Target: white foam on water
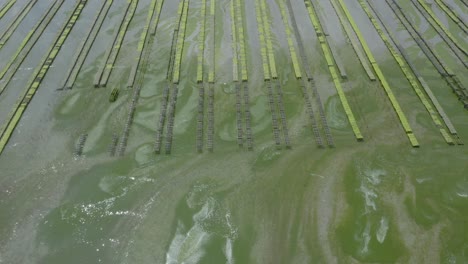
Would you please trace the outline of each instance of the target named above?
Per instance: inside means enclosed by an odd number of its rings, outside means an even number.
[[[321,177],[319,178],[325,179],[325,176],[313,173],[310,173],[310,176]]]
[[[427,181],[429,181],[433,178],[416,178],[416,182],[419,184],[423,183]]]
[[[456,190],[456,195],[461,198],[468,198],[468,181],[465,181],[465,180],[461,182],[458,182],[456,187],[457,191]]]
[[[237,237],[237,229],[231,220],[231,213],[219,203],[215,198],[210,195],[210,185],[204,184],[195,184],[186,197],[186,202],[188,207],[197,211],[192,217],[194,224],[191,226],[184,226],[180,220],[179,223],[166,255],[166,264],[184,263],[186,264],[193,263],[197,263],[201,258],[207,254],[205,247],[211,238],[217,236],[222,236],[226,242],[219,246],[226,259],[226,263],[230,264],[234,263],[233,252],[233,246],[234,242]]]
[[[147,212],[139,213],[128,210],[112,210],[117,199],[123,198],[129,191],[140,183],[145,182],[144,178],[143,180],[134,181],[131,185],[121,189],[120,194],[94,203],[85,204],[81,204],[74,206],[74,210],[85,214],[91,218],[101,217],[120,216],[130,216],[137,217],[143,219]],[[104,191],[111,192],[113,182],[104,180],[107,178],[103,178],[99,184],[100,188]],[[62,219],[67,219],[68,214],[62,213]],[[70,217],[75,219],[77,216],[75,212],[73,212]]]
[[[171,243],[168,251],[166,254],[166,264],[186,264],[197,263],[205,253],[204,247],[210,238],[210,234],[203,229],[202,224],[203,221],[209,218],[213,215],[214,201],[213,199],[208,199],[200,210],[193,216],[194,224],[186,234],[183,234],[183,225],[179,222],[174,238]]]
[[[372,208],[375,212],[376,208],[376,204],[374,200],[376,198],[378,198],[378,196],[373,190],[368,188],[367,186],[362,185],[360,187],[360,191],[363,193],[365,200],[366,205],[366,209]]]
[[[185,235],[181,233],[179,226],[175,236],[171,243],[170,247],[166,255],[166,264],[188,264],[197,263],[205,253],[203,247],[209,239],[209,234],[204,231],[198,224],[195,224]]]
[[[225,263],[229,264],[233,264],[234,262],[232,249],[233,243],[231,239],[229,237],[226,241],[226,243],[224,251],[226,258],[227,262]]]
[[[103,213],[103,216],[134,216],[138,217],[143,218],[143,215],[127,210],[125,211],[107,211]]]
[[[225,216],[227,227],[228,225],[229,231],[227,239],[226,237],[226,242],[224,250],[224,253],[226,258],[227,264],[232,264],[234,263],[233,252],[233,243],[234,241],[237,237],[237,229],[231,222],[231,215],[229,211]]]
[[[387,175],[387,173],[385,170],[377,169],[361,169],[359,166],[358,168],[362,177],[361,181],[360,190],[364,197],[366,206],[366,211],[369,212],[370,210],[377,211],[377,205],[375,200],[378,198],[376,187],[381,184],[383,177]]]
[[[195,222],[199,224],[200,223],[204,220],[210,218],[212,215],[213,217],[214,210],[214,206],[215,200],[211,198],[207,200],[204,205],[199,212],[194,215],[193,218],[195,221]]]
[[[366,253],[370,250],[368,248],[371,238],[371,234],[370,236],[371,228],[371,223],[367,221],[365,229],[362,234],[363,242],[364,242],[363,247],[361,250],[361,252],[365,254]]]
[[[166,254],[166,264],[177,263],[180,250],[182,244],[184,240],[184,236],[181,232],[181,223],[179,222],[175,235]]]
[[[71,214],[68,211],[62,212],[62,219],[73,218],[77,217],[76,211],[80,212],[91,218],[113,217],[118,216],[130,216],[142,219],[146,216],[148,209],[154,201],[154,197],[150,198],[147,204],[146,203],[144,209],[140,212],[136,212],[129,210],[116,210],[113,208],[117,200],[123,198],[131,191],[142,184],[151,183],[155,183],[154,179],[142,177],[113,176],[113,177],[108,176],[102,178],[98,185],[101,190],[107,193],[116,195],[115,196],[93,203],[75,205]],[[120,187],[126,183],[125,187]]]
[[[382,244],[384,241],[386,237],[388,229],[389,229],[388,223],[388,219],[384,217],[382,217],[380,221],[380,225],[377,231],[376,236],[377,240]]]
[[[227,227],[228,225],[229,231],[229,238],[233,240],[235,240],[237,237],[237,228],[232,224],[231,219],[231,215],[229,211],[225,216]]]
[[[371,184],[375,186],[380,184],[381,182],[381,178],[387,174],[386,171],[380,169],[376,169],[374,170],[367,170],[363,173],[366,175],[368,180]]]

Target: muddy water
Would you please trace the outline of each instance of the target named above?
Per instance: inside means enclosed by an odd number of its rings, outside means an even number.
[[[198,92],[195,83],[198,34],[200,30],[200,0],[191,0],[175,120],[173,150],[171,155],[154,155],[153,149],[174,26],[178,1],[166,1],[145,74],[126,153],[123,157],[110,157],[107,151],[113,135],[122,133],[133,91],[125,88],[150,0],[140,0],[136,15],[129,28],[107,88],[92,89],[93,79],[116,32],[127,2],[115,0],[73,90],[57,92],[77,48],[95,17],[99,0],[89,1],[80,18],[0,157],[0,263],[369,263],[464,263],[468,261],[467,221],[468,189],[468,150],[466,146],[447,146],[357,1],[344,1],[356,21],[403,108],[421,145],[420,149],[412,149],[384,92],[378,84],[369,81],[345,35],[329,1],[316,1],[320,14],[325,18],[330,37],[345,65],[349,79],[344,83],[347,97],[365,137],[365,142],[356,142],[338,98],[303,2],[292,0],[293,9],[336,144],[334,149],[319,149],[315,145],[298,82],[294,77],[280,12],[276,1],[268,0],[277,61],[283,86],[287,119],[293,148],[278,150],[274,145],[266,91],[263,82],[254,1],[245,1],[245,16],[252,118],[255,146],[253,151],[237,148],[235,97],[233,93],[229,0],[217,0],[216,19],[215,151],[198,154],[195,147]],[[468,114],[383,1],[375,1],[375,5],[392,31],[403,45],[453,122],[462,140],[468,140]],[[2,123],[64,21],[75,1],[67,1],[22,65],[14,80],[0,97],[0,119]],[[416,9],[408,1],[398,1],[421,31],[463,83],[468,83],[467,71]],[[39,1],[0,53],[2,66],[52,1]],[[462,43],[466,38],[444,13],[433,6],[438,17]],[[82,157],[73,156],[79,136],[86,133],[88,137]],[[19,1],[0,22],[0,30],[27,1]],[[468,11],[460,0],[449,0],[461,16],[468,17]],[[120,98],[112,104],[107,101],[113,87],[121,87]],[[212,29],[207,27],[207,36],[211,39]]]

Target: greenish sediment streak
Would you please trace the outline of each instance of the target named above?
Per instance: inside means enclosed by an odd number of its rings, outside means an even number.
[[[201,22],[201,26],[198,41],[198,45],[197,64],[197,82],[203,82],[203,70],[204,58],[205,42],[205,38],[206,16],[206,0],[202,0],[201,13],[200,18],[201,16],[202,21]]]
[[[215,18],[216,12],[216,0],[210,0],[210,14],[212,23],[211,27],[212,31],[212,47],[211,61],[212,65],[209,69],[208,78],[208,82],[210,83],[214,83],[215,79],[216,56],[216,33],[215,35],[216,27],[216,22]]]
[[[20,44],[18,48],[8,62],[4,67],[0,73],[0,77],[3,81],[0,85],[0,95],[8,85],[19,68],[21,64],[25,59],[28,55],[42,34],[54,17],[57,12],[64,2],[64,0],[57,0],[51,4],[44,15],[41,18],[29,32]],[[29,46],[26,48],[27,44]]]
[[[116,61],[118,55],[119,55],[122,45],[124,39],[128,30],[129,25],[133,18],[139,2],[139,0],[133,0],[131,3],[130,8],[119,31],[118,35],[111,50],[111,53],[107,61],[98,86],[104,87],[106,86]]]
[[[244,30],[244,4],[243,0],[236,0],[236,8],[235,12],[237,12],[236,19],[237,17],[237,31],[238,35],[239,47],[240,48],[239,53],[241,72],[241,80],[245,82],[246,81],[248,81],[247,64],[247,57],[245,45],[246,45]]]
[[[289,18],[286,11],[286,7],[284,2],[282,1],[284,0],[278,0],[281,14],[286,33],[288,45],[295,75],[297,79],[301,79],[302,75],[300,66],[292,35],[291,28],[289,24]]]
[[[451,20],[457,24],[465,33],[468,33],[468,28],[466,25],[458,15],[454,12],[453,12],[451,7],[450,7],[444,2],[440,0],[435,0],[435,1],[440,8],[449,16]]]
[[[440,116],[444,122],[446,126],[452,135],[457,135],[457,132],[454,126],[446,114],[444,110],[431,90],[422,77],[419,73],[417,69],[411,62],[409,56],[406,52],[405,49],[400,46],[396,37],[392,33],[391,31],[383,21],[378,11],[374,6],[372,2],[367,1],[368,5],[375,15],[377,19],[381,22],[380,24],[382,25],[384,30],[389,37],[392,42],[397,48],[407,65],[410,69],[432,102]]]
[[[32,100],[42,81],[46,75],[51,65],[55,59],[65,41],[69,35],[88,0],[79,0],[72,12],[59,32],[45,56],[41,61],[40,65],[35,70],[30,80],[24,93],[19,98],[15,104],[12,112],[8,119],[6,124],[0,131],[0,154],[2,153],[15,129],[23,114],[28,106],[30,101]]]
[[[345,111],[345,113],[352,128],[353,132],[355,136],[358,141],[362,141],[364,139],[356,120],[353,112],[352,111],[341,84],[340,77],[330,49],[329,45],[325,36],[323,33],[323,27],[320,22],[316,10],[312,1],[308,1],[306,0],[305,3],[310,19],[313,25],[326,61],[329,70],[332,78],[340,100]]]
[[[232,68],[233,74],[233,81],[236,82],[239,80],[238,71],[238,60],[237,39],[237,30],[236,21],[235,2],[236,1],[232,0],[230,2],[230,6],[231,26],[232,48],[233,54],[232,58],[233,70]]]
[[[371,81],[376,81],[376,78],[370,66],[369,67],[369,62],[367,59],[363,54],[359,46],[359,41],[341,12],[338,5],[334,1],[330,1],[334,10],[336,14],[339,19],[341,25],[346,34],[347,35],[352,47],[365,71]]]
[[[187,21],[190,0],[184,0],[184,5],[181,17],[176,47],[176,51],[174,65],[174,71],[173,78],[172,82],[175,84],[178,84],[180,79],[180,71],[182,59],[183,51],[185,40],[186,25]]]
[[[431,117],[434,123],[441,133],[447,143],[451,145],[455,143],[445,129],[436,112],[426,97],[419,84],[417,79],[411,71],[405,62],[403,58],[393,46],[389,39],[385,34],[378,22],[374,17],[370,9],[366,5],[363,0],[358,0],[359,3],[371,22],[397,63],[408,81]]]
[[[90,28],[86,38],[82,43],[76,54],[72,68],[70,68],[67,74],[64,82],[63,87],[70,90],[73,86],[89,52],[93,45],[113,2],[113,0],[102,1],[103,4],[97,15],[91,28]]]
[[[260,0],[260,5],[262,13],[262,18],[265,35],[267,51],[269,63],[271,77],[276,80],[278,77],[276,65],[275,52],[273,47],[272,38],[271,25],[269,17],[269,13],[267,9],[266,0]]]
[[[153,26],[155,27],[154,30],[155,32],[159,21],[160,13],[163,1],[152,0],[149,8],[145,24],[138,43],[137,50],[137,55],[135,59],[134,63],[132,67],[129,79],[128,78],[127,88],[133,87],[137,74],[138,69],[140,65],[141,60],[144,48],[146,47],[148,36]],[[154,24],[150,23],[154,20]]]
[[[0,37],[0,49],[2,48],[9,39],[13,33],[26,16],[35,4],[36,4],[38,0],[34,0],[30,2],[25,6],[23,8],[20,12],[18,16],[16,16],[12,22],[8,25],[6,30]]]
[[[262,18],[262,14],[260,4],[260,0],[255,0],[256,17],[257,21],[257,28],[259,33],[260,51],[261,51],[262,63],[264,79],[265,81],[270,80],[271,76],[270,74],[270,70],[268,64],[268,58],[266,44],[264,31]]]
[[[434,29],[439,28],[443,33],[447,35],[450,40],[466,55],[468,54],[464,47],[461,46],[450,32],[440,21],[431,9],[426,3],[421,0],[412,0],[413,4],[417,7],[418,7],[416,1],[417,1],[422,8],[426,11],[429,16],[428,22],[429,22]]]
[[[0,19],[2,19],[5,14],[11,9],[11,7],[15,4],[16,0],[12,0],[10,1],[0,9]]]
[[[360,42],[363,48],[366,55],[371,63],[371,65],[376,73],[380,82],[386,93],[397,115],[410,142],[413,147],[419,147],[419,144],[407,119],[389,84],[386,79],[367,43],[365,39],[359,29],[354,19],[347,8],[343,0],[337,0],[341,7],[345,15],[350,23]],[[329,0],[334,1],[336,0]]]

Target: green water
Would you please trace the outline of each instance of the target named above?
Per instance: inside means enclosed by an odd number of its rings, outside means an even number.
[[[69,91],[55,91],[68,69],[78,42],[68,40],[21,121],[0,159],[0,263],[308,263],[468,263],[468,148],[463,145],[448,146],[358,4],[350,0],[345,1],[367,40],[404,111],[421,145],[418,149],[412,148],[382,88],[376,83],[370,82],[345,37],[328,1],[320,1],[320,12],[325,12],[330,23],[327,27],[343,61],[349,78],[343,85],[364,137],[364,142],[356,142],[341,105],[302,1],[293,0],[293,5],[336,146],[332,148],[317,148],[298,82],[295,78],[283,33],[280,14],[275,1],[268,0],[274,27],[273,31],[292,149],[277,149],[274,144],[266,88],[263,84],[253,1],[246,1],[246,25],[254,151],[237,147],[235,96],[232,75],[229,4],[227,0],[217,1],[216,48],[215,123],[214,152],[196,153],[196,137],[198,92],[195,84],[198,25],[201,0],[191,0],[176,111],[172,155],[154,155],[153,150],[162,97],[177,2],[166,1],[139,99],[126,151],[124,157],[110,157],[107,150],[114,133],[122,133],[133,91],[123,87],[126,83],[149,2],[141,0],[135,18],[132,22],[107,88],[92,88],[94,76],[116,29],[107,21],[80,74],[76,87]],[[428,60],[388,11],[384,17],[400,40],[456,127],[461,140],[468,141],[468,114]],[[408,2],[399,1],[424,31],[425,35],[464,84],[468,83],[467,71]],[[467,36],[442,13],[437,13],[465,47]],[[124,13],[125,1],[116,1],[109,14],[114,22]],[[74,156],[75,146],[83,133],[89,134],[81,157]],[[90,24],[97,0],[90,1],[84,12]],[[22,73],[19,84],[12,84],[5,93],[19,89],[30,75]],[[109,95],[114,87],[122,88],[117,102],[109,103]],[[459,0],[450,0],[451,4],[467,17],[468,11]],[[75,40],[85,35],[86,30],[72,31]],[[389,7],[380,2],[376,4],[381,12]],[[0,56],[7,59],[8,54],[2,49]],[[14,38],[21,42],[21,31]]]

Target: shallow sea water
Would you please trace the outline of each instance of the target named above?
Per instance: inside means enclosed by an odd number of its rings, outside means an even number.
[[[97,12],[98,0],[90,0],[0,157],[0,263],[210,263],[466,263],[468,258],[468,148],[464,145],[447,145],[357,1],[344,1],[362,32],[407,116],[422,147],[412,149],[381,85],[368,80],[328,0],[316,1],[320,13],[328,23],[329,39],[337,49],[349,78],[343,83],[350,105],[365,138],[364,143],[356,141],[338,97],[303,1],[291,0],[308,58],[336,146],[332,148],[317,148],[298,81],[295,79],[277,0],[267,0],[272,24],[275,50],[292,144],[292,149],[275,148],[266,86],[263,82],[254,1],[245,1],[247,55],[254,144],[253,152],[237,146],[235,88],[232,84],[232,60],[229,0],[216,1],[216,63],[214,152],[196,153],[196,138],[198,93],[196,82],[197,37],[200,30],[200,0],[191,0],[176,110],[172,153],[156,155],[153,150],[163,91],[178,1],[165,1],[143,81],[126,151],[123,157],[109,157],[108,148],[113,136],[123,132],[133,92],[125,87],[150,1],[140,0],[107,88],[93,88],[93,80],[123,16],[126,1],[115,0],[73,90],[58,91],[78,47]],[[384,1],[373,1],[386,22],[402,44],[454,124],[462,141],[468,142],[468,115],[448,86],[393,15]],[[14,80],[0,97],[0,123],[4,120],[73,5],[75,1],[66,1],[51,27],[47,29],[21,67]],[[410,1],[398,0],[407,14],[464,85],[468,83],[467,71]],[[0,68],[51,2],[47,0],[36,5],[0,53]],[[434,4],[433,8],[440,20],[467,50],[468,37]],[[446,0],[463,19],[468,20],[468,9],[461,0]],[[88,136],[81,157],[74,154],[79,137],[86,132]],[[109,95],[113,87],[121,87],[117,102],[109,103]],[[0,34],[13,16],[9,14],[0,21]],[[207,27],[207,43],[212,39],[212,29]],[[19,0],[15,5],[22,6],[29,1]],[[207,44],[205,55],[213,48]],[[207,60],[205,70],[212,66]]]

